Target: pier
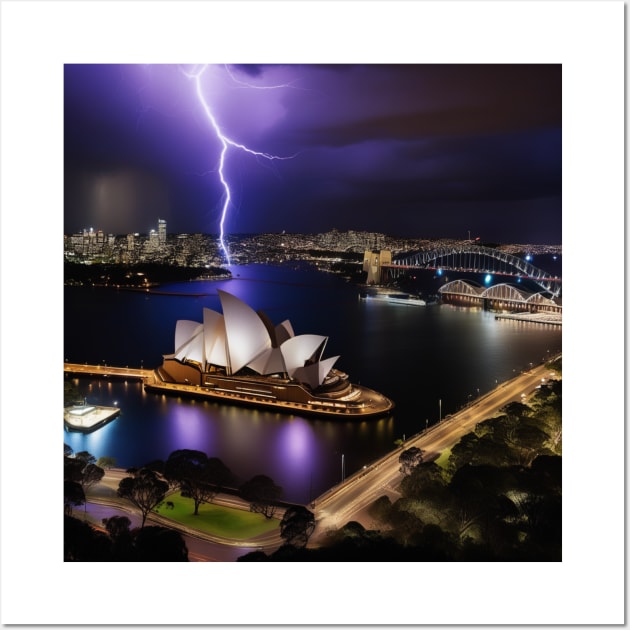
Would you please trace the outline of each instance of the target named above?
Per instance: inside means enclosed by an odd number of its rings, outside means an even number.
[[[153,373],[152,369],[120,367],[101,365],[64,363],[64,373],[73,374],[80,376],[92,376],[100,378],[117,378],[124,379],[145,380],[151,377]]]
[[[120,414],[120,409],[116,407],[95,406],[87,405],[77,405],[64,410],[64,423],[67,429],[80,432],[87,433],[94,431],[115,418]]]
[[[494,315],[496,320],[506,319],[532,323],[547,324],[551,325],[562,326],[562,313],[541,312],[536,313],[513,313],[509,314],[507,313]]]

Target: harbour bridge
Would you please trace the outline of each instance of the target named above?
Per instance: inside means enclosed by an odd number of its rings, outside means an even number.
[[[462,245],[445,246],[392,257],[391,251],[385,250],[364,252],[363,270],[368,272],[367,284],[382,284],[406,274],[409,270],[420,269],[451,271],[466,273],[484,273],[502,276],[516,280],[531,280],[543,291],[556,298],[561,296],[562,279],[538,268],[523,259],[493,248],[472,244],[460,244]]]
[[[502,283],[486,288],[469,281],[458,279],[442,285],[438,291],[442,297],[460,304],[475,306],[481,306],[486,309],[515,312],[524,311],[531,313],[549,313],[562,314],[562,306],[553,299],[546,296],[544,292],[530,293],[507,283]]]

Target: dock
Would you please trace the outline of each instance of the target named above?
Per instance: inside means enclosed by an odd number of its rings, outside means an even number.
[[[91,432],[101,427],[112,420],[120,414],[120,409],[116,407],[94,406],[85,404],[83,405],[77,405],[64,409],[64,424],[68,430],[86,433]]]
[[[113,420],[120,414],[120,409],[116,407],[90,405],[86,403],[82,405],[76,405],[64,409],[64,425],[67,430],[88,433],[96,430]],[[151,377],[154,370],[102,365],[64,363],[64,373],[69,375],[124,380],[138,380],[144,382]]]
[[[498,314],[495,316],[495,320],[506,319],[531,323],[535,323],[562,326],[562,313],[544,312],[539,312],[537,313],[525,313],[503,314]]]

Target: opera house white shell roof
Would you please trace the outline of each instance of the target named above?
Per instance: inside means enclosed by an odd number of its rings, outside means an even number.
[[[243,368],[248,368],[261,375],[283,374],[314,389],[322,384],[339,357],[321,360],[328,337],[309,334],[296,336],[288,319],[275,327],[263,313],[258,313],[237,297],[224,291],[218,291],[223,313],[203,308],[203,323],[186,320],[177,321],[175,333],[175,351],[172,357],[183,362],[191,359],[201,365],[204,371],[213,365],[225,368],[227,374],[235,374]]]

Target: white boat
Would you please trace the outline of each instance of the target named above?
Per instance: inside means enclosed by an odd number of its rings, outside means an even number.
[[[363,299],[370,300],[383,301],[389,303],[416,306],[426,306],[426,301],[414,295],[403,293],[363,293],[359,295]]]

